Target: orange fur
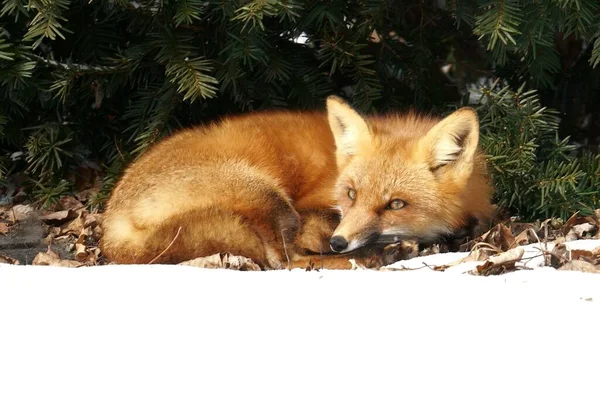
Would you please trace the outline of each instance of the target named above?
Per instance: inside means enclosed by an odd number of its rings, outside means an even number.
[[[328,112],[267,111],[228,118],[216,124],[184,130],[157,144],[129,166],[109,199],[103,225],[102,250],[109,260],[121,263],[147,263],[172,244],[156,262],[173,263],[221,252],[229,252],[251,258],[266,268],[305,265],[312,256],[317,266],[321,261],[313,254],[330,253],[329,242],[332,235],[344,235],[349,243],[370,244],[363,239],[398,228],[403,228],[407,236],[429,237],[450,232],[461,227],[470,215],[484,220],[494,211],[488,200],[491,193],[482,156],[476,151],[478,131],[466,138],[464,133],[473,127],[473,112],[459,109],[457,122],[442,126],[443,132],[457,130],[456,140],[440,134],[438,139],[433,128],[441,120],[412,114],[362,117],[337,97],[329,97]],[[349,267],[348,255],[326,256],[325,268]],[[407,202],[403,210],[390,211],[384,208],[395,197]],[[456,152],[452,142],[465,149],[455,160],[440,160],[444,153]],[[353,203],[346,194],[349,186],[356,190],[357,198]],[[344,215],[341,224],[336,209],[341,209]]]

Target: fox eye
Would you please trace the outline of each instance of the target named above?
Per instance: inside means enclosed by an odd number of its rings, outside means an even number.
[[[404,207],[405,206],[405,202],[399,199],[394,199],[388,203],[387,208],[391,210],[398,210]]]
[[[352,200],[355,200],[357,195],[356,191],[353,189],[349,189],[347,193],[348,197]]]

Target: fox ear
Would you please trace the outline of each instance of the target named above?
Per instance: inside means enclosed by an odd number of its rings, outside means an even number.
[[[337,149],[338,155],[351,156],[357,152],[362,146],[367,144],[370,138],[370,134],[368,125],[362,116],[341,98],[336,96],[329,96],[327,99],[327,111],[329,124],[334,136]]]
[[[477,149],[479,137],[479,124],[476,112],[472,108],[464,107],[451,114],[431,128],[422,141],[428,150],[424,153],[428,156],[428,161],[432,170],[434,170],[446,165],[453,164],[462,172],[470,173],[473,165],[473,159]]]

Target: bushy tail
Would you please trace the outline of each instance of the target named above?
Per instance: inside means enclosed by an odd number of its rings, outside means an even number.
[[[270,244],[278,238],[266,237],[264,233],[256,229],[241,216],[215,208],[191,211],[170,218],[157,226],[137,227],[131,218],[120,218],[116,214],[105,220],[103,224],[104,233],[101,244],[102,253],[112,262],[123,264],[160,263],[176,263],[221,252],[226,252],[247,257],[265,267],[273,267],[274,263],[281,262],[281,255]]]

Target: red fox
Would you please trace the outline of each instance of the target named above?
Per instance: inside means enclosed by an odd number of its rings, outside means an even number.
[[[338,96],[329,96],[326,103],[326,112],[266,111],[226,118],[219,123],[184,130],[155,145],[127,168],[108,201],[103,226],[102,251],[110,261],[121,263],[176,263],[199,257],[226,252],[247,257],[267,269],[307,266],[311,259],[327,268],[351,268],[350,260],[358,249],[410,239],[430,242],[463,230],[475,220],[488,221],[495,212],[490,200],[492,192],[482,153],[478,150],[479,126],[475,110],[463,107],[443,119],[421,116],[416,113],[362,116]]]

